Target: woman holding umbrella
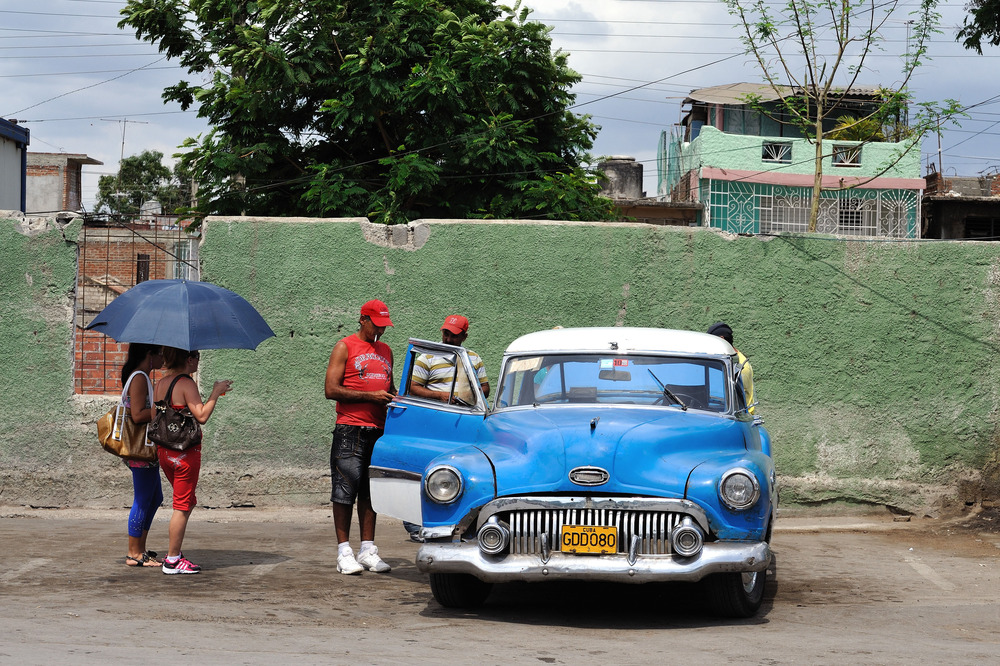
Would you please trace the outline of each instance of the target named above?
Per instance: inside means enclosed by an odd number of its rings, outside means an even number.
[[[163,500],[158,463],[154,460],[149,462],[125,459],[125,463],[131,470],[133,482],[134,498],[128,521],[128,551],[125,559],[128,566],[139,567],[161,566],[154,552],[147,550],[146,543],[149,530],[156,512]],[[133,343],[128,346],[127,358],[122,370],[121,379],[123,387],[134,372],[140,372],[148,376],[164,362],[160,345]],[[153,417],[152,396],[148,395],[148,384],[144,381],[134,381],[129,384],[129,390],[124,402],[129,409],[131,419],[138,424],[149,422]]]
[[[169,525],[169,543],[167,555],[163,560],[162,569],[165,574],[197,574],[201,568],[184,558],[181,548],[190,514],[197,502],[195,493],[201,467],[201,443],[189,448],[180,451],[158,446],[159,461],[165,475],[173,488],[173,512]],[[205,424],[213,412],[219,397],[225,394],[232,386],[232,380],[216,381],[208,400],[203,402],[196,383],[187,373],[200,357],[200,352],[164,346],[163,351],[166,372],[154,389],[154,395],[157,402],[169,398],[172,406],[178,410],[187,408],[199,424]]]

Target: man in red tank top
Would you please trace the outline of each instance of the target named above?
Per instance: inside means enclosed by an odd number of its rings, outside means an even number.
[[[377,572],[387,572],[391,568],[379,557],[374,541],[376,515],[371,506],[368,470],[375,441],[382,435],[386,414],[386,406],[396,393],[392,373],[393,358],[391,348],[379,340],[387,326],[392,326],[387,306],[380,300],[370,300],[361,307],[358,332],[338,341],[332,352],[325,377],[325,396],[336,401],[336,423],[330,457],[332,484],[331,500],[338,543],[338,571],[344,574],[357,574],[366,569]],[[356,500],[361,534],[361,549],[356,559],[349,542],[352,508]]]

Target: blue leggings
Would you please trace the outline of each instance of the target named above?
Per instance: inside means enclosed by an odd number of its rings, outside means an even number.
[[[132,537],[141,537],[143,533],[149,530],[156,512],[163,500],[159,467],[131,467],[134,491],[134,501],[129,515],[128,526],[128,534]]]

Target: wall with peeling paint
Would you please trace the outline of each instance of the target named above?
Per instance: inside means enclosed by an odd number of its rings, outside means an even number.
[[[467,346],[482,354],[494,382],[503,348],[519,334],[554,326],[622,325],[704,329],[714,321],[727,320],[754,367],[760,411],[773,435],[784,503],[852,502],[892,505],[908,511],[933,512],[940,502],[973,502],[997,497],[998,351],[1000,260],[995,243],[853,241],[828,237],[735,237],[708,230],[633,224],[437,221],[386,228],[365,220],[209,219],[201,252],[204,278],[239,292],[258,307],[277,334],[254,351],[210,351],[203,353],[202,385],[223,377],[236,381],[207,426],[200,499],[204,506],[322,504],[329,495],[328,458],[334,406],[323,398],[323,375],[334,342],[355,330],[359,305],[373,297],[387,302],[395,325],[383,338],[400,357],[410,336],[437,339],[443,316],[458,311],[472,320]],[[70,324],[75,255],[72,234],[54,227],[29,238],[8,221],[0,223],[3,388],[7,397],[0,440],[0,503],[11,504],[126,506],[131,500],[128,471],[97,446],[93,424],[110,400],[72,396]],[[38,435],[28,446],[23,435],[25,420]]]

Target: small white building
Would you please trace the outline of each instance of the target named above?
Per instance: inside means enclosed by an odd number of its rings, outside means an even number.
[[[82,166],[87,165],[102,165],[103,163],[84,154],[52,153],[27,153],[27,193],[26,214],[47,215],[62,211],[82,212]]]
[[[0,210],[15,210],[23,213],[26,209],[26,157],[29,140],[29,129],[20,126],[14,121],[0,119]]]

